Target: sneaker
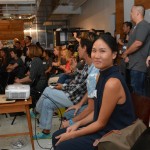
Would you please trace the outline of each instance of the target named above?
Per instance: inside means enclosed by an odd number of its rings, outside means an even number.
[[[31,118],[36,118],[38,116],[32,111],[34,110],[30,109],[30,114]]]
[[[33,138],[34,140],[39,139],[50,139],[51,138],[51,134],[49,133],[50,134],[45,134],[42,132],[40,133],[39,133],[33,136]]]

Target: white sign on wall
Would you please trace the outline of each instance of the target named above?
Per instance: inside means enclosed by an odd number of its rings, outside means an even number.
[[[145,20],[147,20],[150,24],[150,9],[147,9],[145,12]]]

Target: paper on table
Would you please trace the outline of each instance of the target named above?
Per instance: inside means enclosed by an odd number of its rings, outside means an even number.
[[[0,95],[0,104],[9,103],[14,103],[16,100],[7,101],[6,98],[6,96],[4,95]]]

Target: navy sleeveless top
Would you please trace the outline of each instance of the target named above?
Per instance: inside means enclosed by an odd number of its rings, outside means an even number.
[[[132,124],[135,120],[135,116],[133,107],[129,90],[126,84],[124,79],[120,73],[119,74],[119,70],[117,66],[113,66],[103,71],[100,71],[100,76],[96,86],[97,93],[97,97],[94,102],[94,120],[95,122],[98,118],[101,106],[103,95],[105,85],[109,78],[115,78],[119,79],[124,89],[126,96],[126,100],[124,104],[117,104],[105,127],[96,133],[97,134],[100,136],[102,136],[108,132],[112,130],[119,130],[124,128]]]

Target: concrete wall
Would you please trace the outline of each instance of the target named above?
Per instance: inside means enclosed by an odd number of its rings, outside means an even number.
[[[130,19],[130,15],[131,9],[134,4],[134,0],[124,0],[124,21],[128,21],[132,20]]]
[[[145,12],[145,20],[147,20],[150,24],[150,9],[147,9]]]
[[[90,29],[92,28],[96,29],[105,30],[107,32],[111,32],[112,34],[114,33],[115,25],[115,0],[88,0],[82,7],[82,14],[74,17],[70,20],[70,26],[73,27],[81,27],[86,29]]]

